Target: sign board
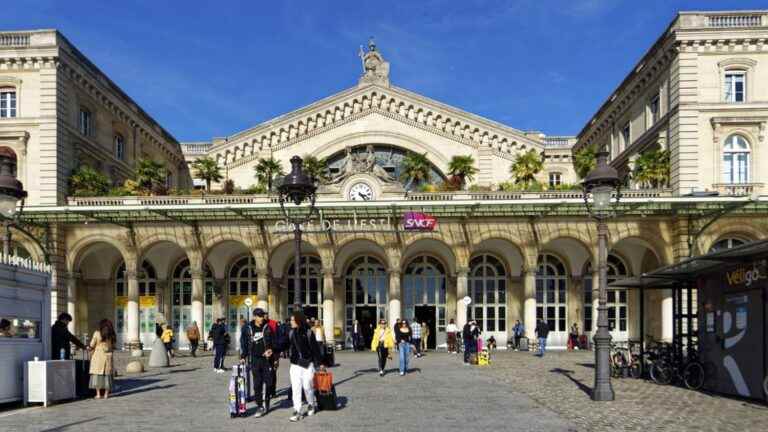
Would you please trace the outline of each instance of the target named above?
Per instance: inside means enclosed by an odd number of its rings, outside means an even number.
[[[253,305],[253,302],[251,298],[249,297],[247,297],[243,302],[245,306],[250,307]]]
[[[462,300],[463,301],[466,306],[467,304],[467,306],[471,304],[472,300],[469,296],[465,296]]]
[[[407,212],[404,213],[402,222],[403,226],[406,231],[434,231],[437,225],[437,220],[435,217],[423,212]]]
[[[352,217],[343,219],[327,219],[323,216],[323,212],[319,211],[319,218],[300,225],[302,232],[307,233],[320,233],[331,232],[346,233],[373,232],[430,231],[435,231],[437,227],[437,218],[424,212],[404,212],[400,221],[394,216],[376,217],[366,217],[353,212]],[[284,220],[277,220],[270,229],[271,233],[276,234],[293,233],[294,225]]]

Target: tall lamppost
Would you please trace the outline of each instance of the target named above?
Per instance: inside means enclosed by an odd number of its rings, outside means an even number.
[[[611,336],[609,329],[606,304],[607,294],[607,219],[614,215],[614,207],[618,204],[620,197],[620,181],[617,170],[610,166],[607,160],[608,152],[598,152],[596,167],[590,171],[583,181],[583,195],[588,214],[597,221],[598,241],[599,299],[597,329],[593,338],[595,347],[595,380],[592,397],[596,401],[612,401],[615,397],[611,383],[609,357],[610,353]],[[614,192],[616,200],[612,203]]]
[[[301,255],[301,225],[307,223],[312,217],[315,210],[316,188],[314,178],[303,173],[302,160],[299,156],[292,156],[291,161],[291,172],[283,177],[278,189],[280,207],[287,223],[293,227],[295,245],[294,286],[294,299],[301,307],[302,299],[298,297],[300,289]],[[291,202],[295,206],[292,210],[285,206]],[[301,206],[306,202],[308,206]]]
[[[3,231],[3,254],[7,256],[11,253],[11,226],[18,228],[18,220],[22,212],[17,210],[17,206],[21,199],[21,209],[23,209],[24,199],[28,194],[24,191],[22,183],[16,179],[16,158],[6,154],[0,153],[0,216],[2,217]],[[36,240],[33,236],[29,236]]]

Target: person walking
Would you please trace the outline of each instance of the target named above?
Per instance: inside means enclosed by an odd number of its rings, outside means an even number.
[[[170,325],[166,323],[164,326],[162,336],[161,334],[161,339],[166,348],[167,353],[169,357],[169,363],[170,359],[174,358],[173,347],[173,332]]]
[[[423,321],[421,324],[422,331],[421,346],[421,353],[427,352],[428,348],[428,341],[431,331],[429,326],[427,322]]]
[[[371,350],[377,353],[378,359],[379,376],[384,376],[387,358],[389,358],[389,350],[394,349],[395,343],[395,338],[392,329],[387,326],[385,320],[380,320],[378,325],[374,331],[371,344]]]
[[[455,323],[454,319],[450,319],[449,323],[446,328],[447,336],[447,348],[449,353],[457,353],[458,351],[456,346],[457,340],[457,334],[459,330]]]
[[[315,335],[315,339],[318,345],[318,350],[320,353],[321,359],[325,356],[325,343],[326,341],[323,326],[321,320],[316,320],[312,329]]]
[[[397,348],[399,352],[399,363],[400,375],[403,376],[407,373],[409,357],[412,344],[412,330],[407,320],[402,320],[399,327],[395,333]]]
[[[247,358],[250,362],[256,407],[255,417],[261,417],[269,412],[271,395],[270,390],[271,386],[273,361],[273,344],[274,336],[268,324],[265,311],[258,307],[253,313],[254,320],[246,324],[240,336],[240,364],[245,365]]]
[[[568,350],[571,351],[578,347],[579,328],[577,323],[573,323],[573,324],[570,329],[569,334]]]
[[[535,332],[537,336],[538,340],[539,349],[538,356],[543,357],[545,353],[548,334],[550,330],[548,324],[543,320],[539,320],[536,327]]]
[[[420,323],[414,317],[413,322],[410,326],[411,330],[411,339],[414,351],[415,357],[420,359],[421,355],[421,344],[422,328]]]
[[[96,394],[95,399],[108,398],[109,394],[113,387],[113,353],[116,342],[116,335],[113,325],[109,319],[102,319],[99,324],[99,329],[94,332],[89,347],[93,352],[90,362],[89,375],[90,373],[89,388],[96,390]]]
[[[224,373],[224,359],[226,347],[226,338],[227,334],[225,326],[222,322],[222,318],[218,318],[212,328],[211,331],[214,349],[214,370],[218,373]]]
[[[358,320],[354,320],[353,324],[352,333],[353,351],[358,351],[362,350],[363,346],[363,341],[362,329]]]
[[[196,352],[198,348],[199,344],[200,336],[200,331],[196,321],[194,321],[186,328],[186,334],[190,344],[190,352],[192,357],[196,357]]]
[[[309,327],[303,312],[295,311],[291,317],[291,331],[289,337],[291,366],[289,371],[292,393],[293,415],[288,419],[292,422],[297,422],[303,417],[302,410],[302,393],[305,397],[308,405],[306,415],[311,416],[315,414],[316,410],[313,386],[313,381],[315,370],[320,364],[320,357],[317,344],[315,340],[314,333]]]
[[[513,327],[514,345],[514,350],[517,351],[520,349],[520,341],[525,333],[525,328],[523,324],[517,319]]]
[[[57,320],[53,325],[51,331],[51,359],[71,359],[71,343],[76,345],[80,349],[86,350],[86,346],[68,330],[68,326],[72,319],[71,315],[65,312],[64,312],[59,315]]]
[[[272,375],[267,392],[270,399],[275,398],[276,396],[277,370],[279,366],[279,361],[282,351],[286,349],[288,345],[287,338],[287,332],[285,332],[282,324],[277,321],[270,318],[269,313],[265,311],[265,318],[273,337],[272,344],[272,349],[273,353],[271,357],[272,361]]]

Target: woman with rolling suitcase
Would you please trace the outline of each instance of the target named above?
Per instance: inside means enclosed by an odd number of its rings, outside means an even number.
[[[290,360],[290,368],[289,372],[292,391],[293,413],[289,420],[293,422],[299,421],[303,417],[302,410],[302,390],[308,405],[306,415],[311,416],[315,414],[316,410],[313,386],[313,382],[316,366],[320,366],[320,355],[313,331],[308,325],[304,313],[297,311],[292,314],[290,323],[291,327],[289,338]]]

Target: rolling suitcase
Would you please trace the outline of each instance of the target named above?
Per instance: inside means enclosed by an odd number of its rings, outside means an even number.
[[[316,402],[319,410],[326,410],[331,411],[337,409],[337,397],[335,387],[333,384],[333,374],[324,370],[320,370],[315,373],[313,380]]]
[[[245,416],[246,410],[246,392],[245,388],[246,384],[244,375],[243,374],[244,366],[238,364],[233,366],[232,374],[230,378],[229,389],[229,402],[228,406],[230,415],[231,418]]]
[[[526,337],[522,337],[521,339],[520,337],[519,350],[520,351],[529,351],[529,339]]]
[[[327,367],[331,367],[335,366],[335,351],[333,346],[331,345],[326,345],[325,350],[322,361],[322,364]]]
[[[95,397],[97,390],[89,388],[90,374],[90,357],[87,350],[82,350],[81,359],[79,360],[75,360],[75,382],[76,396],[78,399]]]

